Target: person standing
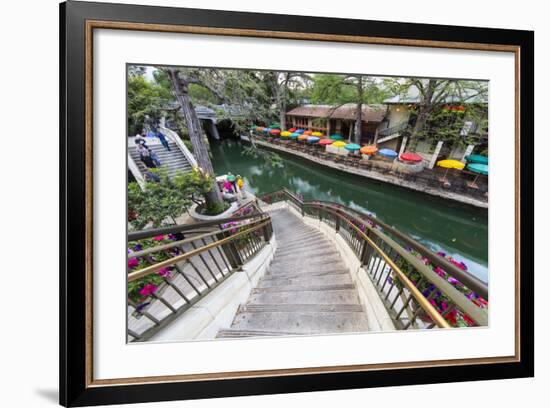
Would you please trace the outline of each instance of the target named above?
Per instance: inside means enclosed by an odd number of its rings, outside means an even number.
[[[157,167],[152,158],[149,149],[140,143],[137,143],[136,150],[140,156],[140,160],[144,163],[147,168],[157,168]]]
[[[236,193],[239,191],[237,190],[236,177],[230,172],[228,172],[227,175],[227,180],[231,183],[234,193]]]
[[[165,135],[158,131],[157,130],[156,135],[157,137],[160,141],[164,147],[167,151],[171,151],[171,149]]]
[[[245,199],[246,199],[246,195],[244,187],[244,182],[243,178],[239,175],[237,175],[236,180],[237,187],[238,187],[241,193],[242,198]]]

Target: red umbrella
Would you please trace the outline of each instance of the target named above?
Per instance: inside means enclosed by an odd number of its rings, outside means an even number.
[[[277,135],[281,133],[282,132],[278,129],[272,129],[270,132],[270,134],[275,135]]]
[[[295,127],[293,127],[287,130],[290,132],[294,132],[298,129]]]
[[[401,153],[400,158],[401,160],[406,162],[417,163],[421,162],[423,159],[421,156],[415,153],[409,152],[407,152],[402,154]]]
[[[332,144],[334,141],[334,140],[327,138],[323,138],[317,143],[320,145],[324,146]]]

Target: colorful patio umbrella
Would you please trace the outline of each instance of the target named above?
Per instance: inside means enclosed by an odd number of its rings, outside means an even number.
[[[387,149],[380,149],[378,153],[383,156],[386,157],[390,158],[394,158],[398,156],[398,153],[393,150],[389,149],[385,148]]]
[[[287,130],[292,133],[296,131],[298,129],[295,127],[293,127]]]
[[[278,129],[271,129],[269,133],[272,135],[276,136],[280,134],[282,132]]]
[[[305,135],[311,136],[312,135],[312,131],[311,130],[307,130],[302,133]]]
[[[464,169],[465,165],[466,164],[457,160],[449,159],[445,159],[447,160],[442,160],[437,162],[437,166],[444,168],[451,169],[456,169],[460,170]]]
[[[283,137],[288,137],[293,133],[289,131],[284,131],[280,133],[280,136]]]
[[[457,160],[449,159],[445,159],[447,160],[443,160],[436,162],[437,166],[444,168],[446,168],[446,170],[443,178],[446,180],[447,172],[448,174],[449,169],[456,169],[460,170],[464,169],[465,165],[465,164]]]
[[[268,127],[266,128],[264,128],[263,131],[265,133],[269,133],[272,129]]]
[[[300,136],[300,134],[295,132],[293,133],[291,133],[290,137],[289,135],[290,139],[295,140]]]
[[[480,175],[488,175],[489,173],[489,168],[487,164],[475,163],[471,163],[473,164],[468,164],[467,169],[477,174],[475,178],[472,183],[475,184]]]
[[[320,132],[316,131],[314,132],[312,132],[312,136],[321,137],[324,135]]]
[[[360,150],[361,146],[357,144],[353,143],[349,143],[344,146],[346,150],[354,152],[352,151],[355,151]]]
[[[318,144],[324,146],[329,145],[334,143],[334,140],[333,140],[329,138],[323,138],[325,139],[321,139]]]
[[[307,142],[311,144],[315,144],[315,143],[319,142],[320,138],[316,136],[310,136],[307,138]]]
[[[489,173],[489,168],[487,164],[475,163],[473,164],[468,164],[467,169],[471,171],[479,174],[488,175]]]
[[[277,123],[273,123],[269,125],[269,127],[274,129],[275,128],[276,128],[280,129],[280,125]]]
[[[297,139],[300,141],[305,141],[311,136],[303,134],[302,134],[300,135],[299,135]]]
[[[263,132],[265,128],[260,126],[259,126],[254,129],[258,132]]]
[[[488,157],[483,156],[474,154],[475,155],[469,155],[465,157],[468,163],[481,164],[488,165],[489,162]]]
[[[339,141],[340,140],[344,140],[344,137],[338,134],[332,134],[334,135],[330,135],[329,138],[333,140]]]
[[[343,141],[335,141],[337,142],[333,142],[332,146],[339,148],[347,146],[345,145],[347,144]]]
[[[304,129],[299,129],[295,131],[295,133],[299,133],[300,134],[304,133]]]
[[[423,160],[422,156],[412,152],[405,152],[400,155],[400,159],[405,162],[415,163],[419,163]]]
[[[374,155],[378,150],[379,149],[375,146],[363,146],[360,150],[361,153],[367,155]]]

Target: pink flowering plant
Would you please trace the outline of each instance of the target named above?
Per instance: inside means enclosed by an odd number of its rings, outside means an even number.
[[[422,293],[437,310],[442,314],[446,313],[444,317],[453,327],[468,327],[476,325],[475,321],[465,313],[455,307],[450,308],[451,302],[449,298],[438,289],[435,285],[428,281],[421,279],[422,275],[409,263],[404,259],[400,257],[394,263],[404,272],[411,281]],[[479,308],[484,309],[488,309],[488,301],[467,287],[457,279],[449,274],[443,268],[434,265],[425,257],[418,252],[409,247],[404,248],[413,255],[422,261],[423,264],[431,268],[435,273],[448,282]],[[382,229],[379,225],[369,219],[361,220],[353,218],[349,220],[363,232],[365,232],[369,229]],[[467,271],[467,265],[463,262],[456,260],[451,256],[447,255],[443,252],[436,253],[446,259],[451,263],[462,270]],[[419,317],[431,323],[431,318],[427,315]],[[396,286],[400,287],[403,285],[398,281],[396,281]],[[388,276],[389,284],[393,282],[392,278]]]
[[[146,249],[169,243],[177,240],[176,236],[172,234],[167,234],[128,243],[127,268],[128,273],[135,272],[149,266],[181,254],[181,250],[176,247],[166,250],[140,256],[140,252]],[[169,278],[173,275],[172,267],[165,267],[160,269],[156,272],[134,281],[128,282],[128,298],[137,303],[138,307],[147,302],[147,299],[156,292],[163,283],[165,279]]]

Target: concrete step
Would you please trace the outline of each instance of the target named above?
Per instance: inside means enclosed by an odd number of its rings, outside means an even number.
[[[316,276],[342,272],[343,273],[349,273],[345,266],[337,264],[335,265],[329,264],[327,265],[313,265],[310,267],[300,267],[294,268],[290,267],[282,268],[270,268],[265,275],[266,278],[292,278],[301,277]]]
[[[301,313],[291,312],[248,312],[236,314],[232,325],[232,329],[245,330],[258,330],[270,332],[277,332],[305,334],[335,333],[350,332],[359,332],[368,330],[366,314],[362,312],[342,312],[338,313],[326,312],[305,312]]]
[[[334,245],[330,242],[322,241],[316,241],[306,244],[298,244],[294,246],[282,248],[278,247],[276,252],[279,257],[290,255],[299,254],[303,255],[305,251],[314,250],[327,250],[334,249]]]
[[[245,305],[240,305],[237,313],[254,312],[295,312],[300,313],[323,312],[331,312],[335,313],[346,312],[363,312],[364,310],[363,306],[359,304],[290,304],[292,305],[284,304],[247,304]]]
[[[251,294],[266,293],[278,292],[311,291],[319,291],[340,290],[355,289],[355,284],[329,284],[325,285],[319,284],[315,284],[315,280],[311,280],[308,285],[284,285],[265,287],[257,287],[251,290]]]
[[[255,337],[271,337],[276,336],[297,335],[301,333],[289,332],[273,332],[258,330],[243,330],[233,329],[221,329],[217,334],[216,338],[232,338]]]
[[[309,232],[303,234],[297,235],[293,234],[286,238],[283,234],[275,232],[279,241],[279,248],[284,249],[294,248],[299,245],[304,245],[323,242],[327,240],[321,233]]]
[[[274,259],[277,259],[277,262],[283,263],[288,262],[300,262],[308,260],[327,259],[340,259],[340,253],[334,249],[328,248],[324,249],[320,249],[304,250],[305,251],[298,252],[281,254],[277,251]]]
[[[341,268],[343,269],[339,269],[319,270],[311,271],[303,273],[283,273],[271,274],[270,272],[266,273],[262,279],[264,281],[271,280],[269,281],[292,279],[308,279],[314,277],[318,277],[330,275],[349,275],[349,270]]]
[[[252,293],[248,299],[247,304],[280,304],[278,303],[292,304],[359,304],[359,300],[358,295],[355,289],[344,289],[340,290],[334,290],[318,291],[314,290],[290,291],[285,292],[281,291],[277,292]]]
[[[257,287],[262,288],[279,287],[283,286],[300,285],[306,286],[312,283],[319,285],[334,285],[351,284],[353,283],[351,277],[348,273],[331,274],[316,276],[306,276],[291,278],[286,278],[272,279],[264,277],[258,283]]]
[[[302,259],[290,261],[283,260],[279,260],[275,256],[270,268],[273,273],[276,271],[307,271],[311,271],[321,267],[323,271],[329,269],[327,268],[336,269],[346,268],[340,257],[335,257],[308,259],[306,254]]]

